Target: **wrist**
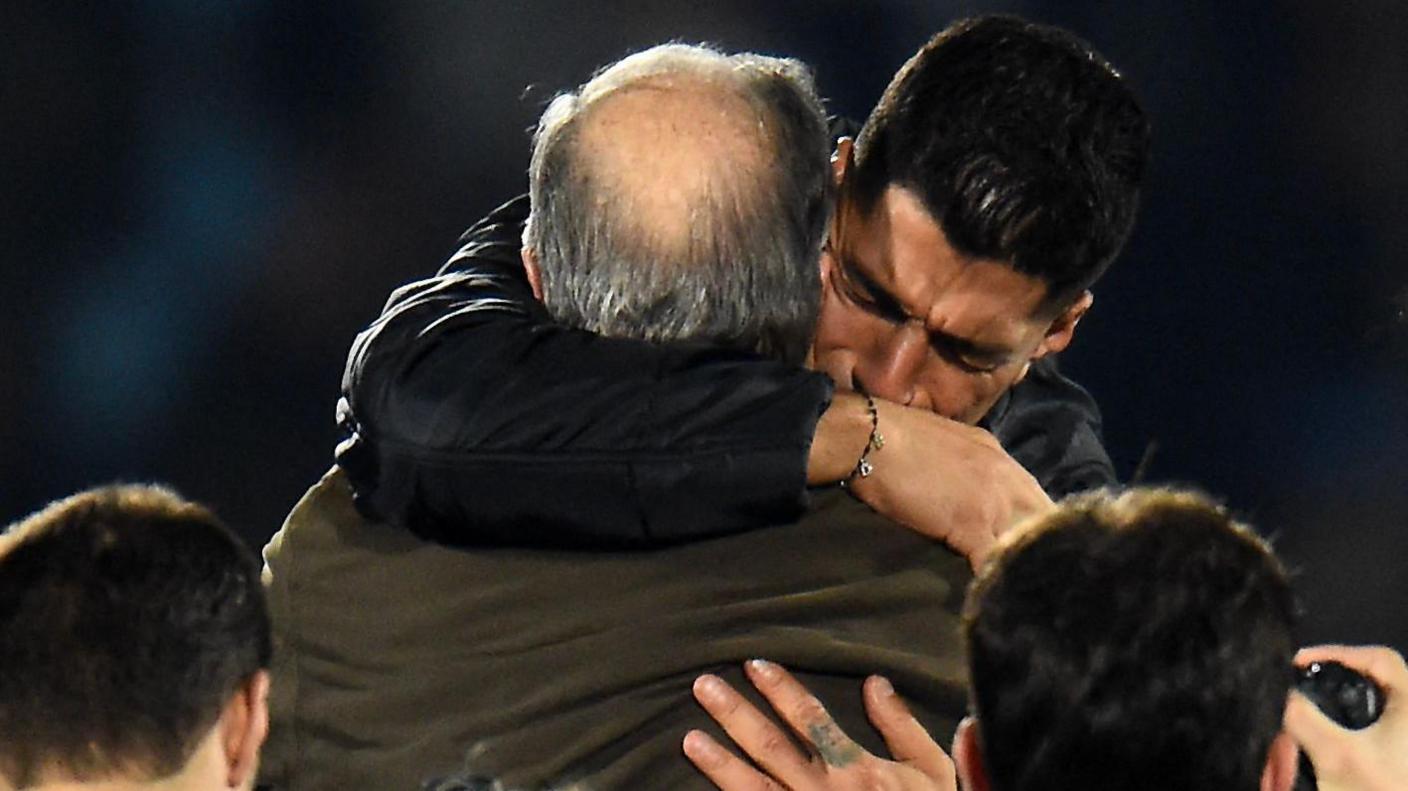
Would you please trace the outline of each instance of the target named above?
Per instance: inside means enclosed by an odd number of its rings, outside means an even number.
[[[867,441],[860,454],[849,476],[841,481],[843,488],[852,482],[869,478],[875,470],[872,456],[884,447],[885,440],[883,435],[880,431],[878,407],[875,399],[868,394],[863,394],[869,423],[869,432]]]
[[[865,397],[851,392],[838,392],[819,420],[808,459],[808,485],[819,485],[839,482],[848,479],[856,469],[858,461],[869,447],[873,430],[873,422]]]

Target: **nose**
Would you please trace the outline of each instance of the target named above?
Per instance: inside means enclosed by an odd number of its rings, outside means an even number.
[[[897,327],[886,341],[858,359],[853,372],[858,388],[883,399],[909,406],[931,408],[923,392],[917,385],[918,376],[928,356],[929,348],[927,333],[918,322],[909,322]]]

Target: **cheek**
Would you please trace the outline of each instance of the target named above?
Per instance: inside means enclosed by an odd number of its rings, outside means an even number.
[[[883,320],[860,308],[828,288],[824,290],[819,313],[816,340],[818,353],[834,349],[842,349],[861,354],[864,349],[882,343],[883,330],[888,326]]]
[[[845,336],[840,324],[846,320],[842,311],[843,305],[833,287],[828,286],[823,288],[819,311],[816,335],[816,343],[819,348],[825,345],[835,345],[837,338]]]
[[[986,414],[1001,395],[1011,384],[1015,374],[1005,374],[1001,376],[979,376],[960,370],[935,357],[926,369],[923,381],[934,412],[968,424],[975,424]]]
[[[852,374],[860,362],[883,358],[886,333],[891,328],[884,321],[844,300],[829,290],[824,292],[813,349],[813,367],[828,374],[840,386],[848,389],[852,388]]]
[[[975,392],[975,383],[972,377],[951,367],[935,356],[929,362],[922,377],[922,387],[927,393],[930,409],[938,414],[966,423],[974,423],[981,415],[975,416],[971,414],[977,407],[977,396]]]
[[[972,386],[972,417],[968,422],[975,423],[986,415],[999,398],[1013,385],[1021,369],[1019,365],[1015,370],[1005,373],[1001,376],[991,376],[976,378]]]

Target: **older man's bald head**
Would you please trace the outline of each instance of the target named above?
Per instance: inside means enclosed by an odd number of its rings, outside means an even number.
[[[539,259],[545,305],[560,321],[606,334],[657,340],[686,339],[716,341],[799,361],[809,342],[818,299],[817,258],[829,205],[828,142],[819,104],[805,69],[795,62],[750,55],[727,56],[701,47],[666,45],[633,55],[602,71],[577,92],[558,97],[543,115],[538,129],[531,173],[533,212],[524,243]]]
[[[581,171],[591,182],[599,211],[606,202],[614,202],[625,244],[633,245],[638,252],[652,254],[667,274],[677,266],[692,264],[690,250],[710,245],[708,214],[734,211],[766,197],[768,182],[777,166],[769,139],[765,114],[732,90],[692,75],[646,79],[601,98],[582,114],[576,142]]]

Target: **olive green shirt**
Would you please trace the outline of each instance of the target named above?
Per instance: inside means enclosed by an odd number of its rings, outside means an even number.
[[[820,492],[800,522],[658,550],[623,553],[493,549],[457,550],[424,542],[405,531],[365,519],[355,510],[345,478],[335,469],[307,492],[265,550],[265,578],[277,640],[271,701],[272,723],[263,779],[279,789],[415,789],[426,779],[465,770],[500,780],[506,788],[701,789],[714,787],[683,757],[679,743],[690,728],[718,729],[691,697],[695,677],[713,671],[742,686],[741,661],[763,656],[796,671],[856,740],[883,755],[882,744],[864,718],[859,681],[872,672],[888,676],[939,740],[946,740],[965,710],[965,678],[958,634],[958,612],[971,574],[966,559],[882,518],[838,490]]]

